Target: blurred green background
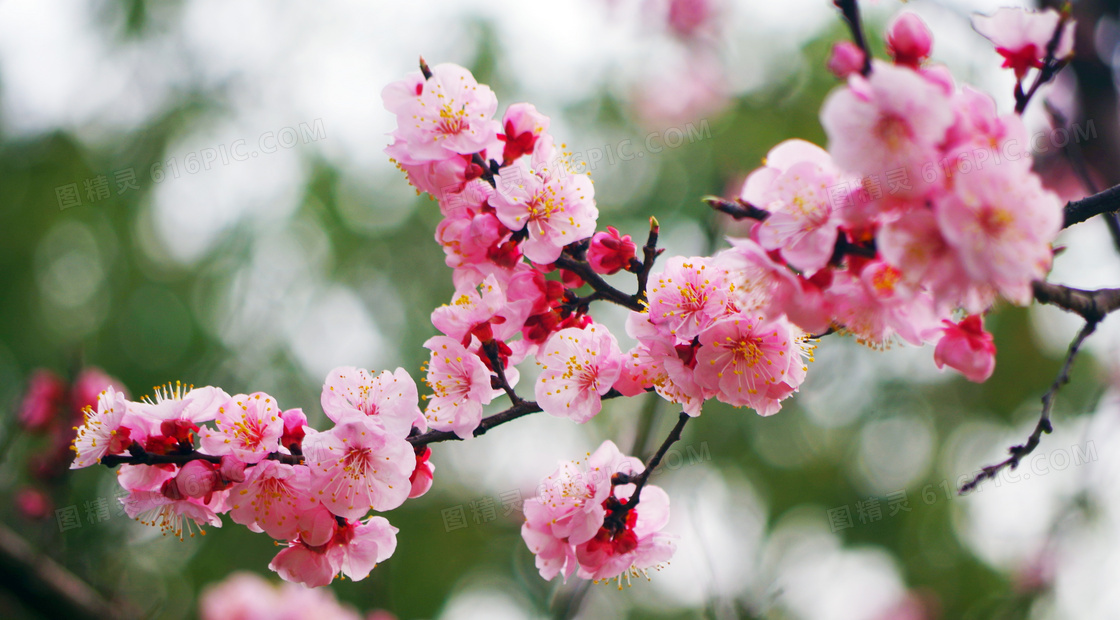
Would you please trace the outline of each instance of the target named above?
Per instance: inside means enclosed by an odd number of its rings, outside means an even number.
[[[553,134],[575,152],[602,158],[592,171],[603,225],[643,238],[647,216],[657,216],[670,254],[711,253],[733,229],[699,203],[704,194],[730,195],[773,145],[793,136],[825,144],[816,111],[836,80],[823,69],[831,44],[847,34],[826,0],[760,5],[698,2],[716,12],[690,31],[656,2],[584,2],[565,8],[337,3],[299,9],[270,4],[150,0],[0,3],[0,387],[5,451],[0,469],[0,493],[10,498],[29,483],[27,462],[47,444],[13,423],[30,373],[44,367],[66,377],[91,364],[120,379],[137,398],[166,381],[220,386],[231,393],[264,390],[318,422],[321,378],[333,366],[404,367],[418,378],[433,309],[454,291],[433,233],[440,216],[434,201],[416,195],[382,153],[393,119],[380,108],[379,88],[413,69],[416,57],[466,65],[497,92],[501,107],[526,99],[553,118]],[[727,617],[853,619],[1118,617],[1114,577],[1120,577],[1113,460],[1115,400],[1107,390],[1116,332],[1106,323],[1058,401],[1055,435],[1045,437],[1035,475],[1003,480],[965,498],[952,492],[966,476],[1026,436],[1076,323],[1045,310],[1002,308],[987,321],[1000,349],[995,377],[980,386],[934,368],[931,348],[872,351],[835,336],[822,341],[802,392],[771,419],[710,403],[656,481],[671,494],[679,553],[669,567],[626,589],[542,582],[519,536],[521,514],[502,500],[526,497],[560,458],[574,458],[607,438],[647,456],[675,420],[675,411],[649,397],[612,403],[586,428],[551,419],[506,426],[466,445],[434,445],[435,485],[429,494],[385,515],[400,529],[398,552],[363,582],[334,582],[334,593],[360,610],[387,609],[401,618],[608,617],[657,618]],[[265,574],[276,549],[268,538],[232,524],[186,542],[164,539],[115,511],[103,522],[89,518],[86,503],[117,496],[112,471],[95,467],[75,472],[52,486],[52,512],[31,520],[5,500],[1,521],[110,598],[126,599],[151,617],[193,618],[198,591],[240,569]],[[935,57],[1010,108],[1010,84],[993,52],[968,28],[967,11],[993,9],[997,3],[910,2],[935,30]],[[1120,271],[1103,227],[1090,223],[1068,234],[1056,274],[1106,284]],[[885,1],[868,9],[872,40],[900,5]],[[0,617],[29,616],[8,592],[0,596]],[[614,162],[605,153],[628,139],[641,157]],[[80,527],[63,527],[54,510],[77,508]],[[622,313],[604,307],[601,320],[621,326]]]

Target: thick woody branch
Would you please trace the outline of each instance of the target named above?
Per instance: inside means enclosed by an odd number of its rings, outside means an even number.
[[[1096,215],[1120,211],[1120,184],[1077,201],[1068,202],[1064,209],[1064,215],[1063,228],[1085,221]]]
[[[1039,303],[1053,305],[1081,316],[1088,322],[1096,323],[1100,321],[1108,314],[1120,308],[1120,289],[1102,289],[1090,291],[1072,288],[1036,280],[1032,285],[1034,297]]]
[[[128,449],[128,454],[106,455],[100,459],[99,463],[111,468],[120,465],[154,465],[169,464],[180,466],[192,461],[201,460],[220,465],[221,460],[220,456],[204,454],[192,449],[170,454],[158,454],[147,451],[135,441]],[[266,459],[292,465],[302,464],[304,459],[302,455],[271,453]]]

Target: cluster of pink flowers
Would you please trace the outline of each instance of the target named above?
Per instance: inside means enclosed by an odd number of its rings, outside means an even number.
[[[646,575],[647,569],[656,568],[669,561],[675,549],[674,536],[660,532],[669,520],[669,498],[664,491],[654,485],[645,485],[640,492],[640,503],[626,510],[636,485],[628,481],[643,472],[643,464],[636,458],[624,456],[612,441],[606,441],[592,454],[588,454],[586,463],[566,462],[542,482],[538,496],[524,502],[525,522],[522,527],[522,537],[536,557],[536,565],[543,578],[550,580],[561,574],[565,580],[575,572],[579,578],[597,581],[620,579]]]
[[[611,227],[596,233],[598,211],[590,177],[575,172],[549,132],[550,120],[528,103],[510,105],[499,122],[495,94],[462,67],[441,63],[385,87],[382,100],[399,121],[387,151],[416,188],[437,200],[443,219],[435,231],[457,289],[449,303],[434,310],[424,381],[431,391],[422,412],[416,382],[402,369],[377,373],[338,367],[325,380],[320,404],[334,427],[317,432],[300,409],[284,409],[267,393],[229,395],[216,387],[156,389],[154,398],[135,403],[113,386],[101,393],[74,440],[74,467],[118,463],[127,514],[178,536],[207,524],[221,526],[220,514],[285,544],[269,566],[287,581],[324,586],[340,573],[358,580],[395,551],[397,530],[379,515],[425,493],[433,482],[428,437],[410,440],[420,433],[468,439],[481,432],[485,407],[504,395],[517,407],[585,423],[601,411],[603,398],[653,391],[694,417],[711,398],[771,416],[803,384],[814,335],[838,330],[879,349],[899,340],[914,344],[935,343],[934,360],[980,382],[993,373],[996,349],[980,318],[998,298],[1028,304],[1033,281],[1047,275],[1063,206],[1032,171],[1020,117],[998,114],[992,98],[954,82],[945,68],[928,63],[933,37],[918,17],[903,13],[887,29],[887,46],[894,63],[872,62],[853,44],[837,45],[828,66],[848,82],[830,95],[820,111],[829,150],[798,140],[783,141],[745,181],[736,202],[720,201],[722,209],[756,219],[748,234],[711,257],[670,257],[655,271],[657,220],[639,261],[635,241]],[[673,536],[661,532],[668,520],[668,496],[645,481],[650,473],[607,441],[581,466],[564,463],[526,504],[522,534],[544,578],[626,579],[667,562],[674,550]],[[977,23],[1020,77],[1067,52],[1063,17],[1040,48],[1043,13]],[[604,299],[631,309],[625,330],[634,343],[625,353],[615,335],[590,315],[591,303]],[[520,363],[532,357],[540,369],[529,404],[516,393]],[[639,289],[630,296],[600,277],[624,270],[637,274]]]
[[[425,493],[431,486],[433,469],[426,446],[418,453],[406,439],[414,428],[423,431],[427,425],[420,410],[416,385],[404,370],[373,375],[364,370],[346,367],[333,370],[326,380],[321,397],[323,410],[336,425],[324,432],[312,429],[301,409],[284,409],[267,393],[229,395],[215,387],[187,388],[179,384],[156,389],[154,397],[136,403],[111,386],[99,395],[96,408],[90,408],[74,442],[74,468],[89,467],[114,454],[146,459],[144,464],[121,464],[117,480],[128,493],[121,501],[128,516],[181,538],[207,526],[222,527],[221,514],[228,513],[232,521],[286,543],[269,566],[286,580],[312,586],[327,585],[339,572],[355,580],[365,578],[376,564],[390,557],[396,546],[396,529],[382,516],[368,516],[370,510],[387,511]]]
[[[238,572],[217,583],[207,586],[199,597],[199,619],[204,620],[305,620],[310,617],[319,620],[371,620],[396,620],[394,615],[383,610],[372,611],[364,616],[349,605],[339,602],[329,589],[311,589],[295,584],[288,583],[276,585],[253,573]]]
[[[937,364],[953,367],[973,381],[984,381],[993,371],[995,349],[979,318],[999,297],[1023,306],[1032,300],[1031,282],[1046,276],[1053,256],[1051,245],[1061,227],[1063,205],[1031,169],[1031,158],[1020,150],[1027,144],[1027,134],[1019,115],[998,113],[993,99],[966,86],[958,87],[944,67],[927,63],[933,41],[929,31],[917,16],[904,12],[888,27],[887,41],[894,63],[873,61],[865,76],[862,52],[848,44],[838,45],[829,66],[848,81],[828,97],[820,115],[829,140],[828,150],[794,139],[772,148],[763,167],[749,174],[738,200],[769,212],[744,238],[733,242],[764,278],[763,290],[772,311],[782,312],[797,326],[812,333],[832,329],[851,333],[861,342],[880,348],[898,339],[912,344],[937,343]],[[1058,22],[1054,19],[1045,38],[1053,37]],[[1029,52],[1041,59],[1045,46]],[[1017,47],[1007,54],[1027,54]],[[1034,24],[1030,13],[1021,19]]]

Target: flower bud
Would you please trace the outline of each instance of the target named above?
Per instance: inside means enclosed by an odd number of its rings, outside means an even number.
[[[939,341],[935,348],[934,359],[939,368],[947,365],[958,371],[971,381],[979,383],[987,380],[994,372],[996,348],[991,334],[983,330],[980,315],[972,315],[967,317],[958,324],[945,320],[944,336]]]
[[[899,14],[889,26],[887,32],[886,39],[888,51],[898,64],[917,67],[929,56],[932,46],[932,36],[927,26],[915,13],[904,12]]]
[[[827,64],[828,70],[841,79],[845,79],[850,75],[861,71],[865,62],[865,54],[859,47],[848,41],[842,41],[835,44]]]
[[[213,491],[216,485],[220,484],[218,473],[213,464],[202,460],[193,460],[183,465],[174,479],[175,485],[182,496],[197,498],[204,498]]]
[[[531,153],[535,147],[537,139],[549,128],[550,119],[537,111],[534,105],[527,103],[517,103],[509,106],[503,118],[504,135],[498,137],[506,143],[503,150],[503,160],[507,164],[525,154]]]
[[[587,254],[588,261],[595,272],[601,274],[613,274],[626,267],[635,256],[636,246],[629,235],[621,236],[615,227],[608,227],[606,232],[598,232],[592,237]]]

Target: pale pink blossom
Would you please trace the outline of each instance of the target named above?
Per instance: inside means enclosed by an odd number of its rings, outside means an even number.
[[[320,620],[361,620],[362,616],[351,606],[339,602],[330,589],[313,589],[290,583],[274,584],[251,572],[236,572],[223,580],[205,587],[199,597],[199,617],[203,620],[304,620],[311,617]]]
[[[70,467],[72,469],[88,467],[99,463],[101,458],[107,454],[121,454],[131,443],[131,429],[124,425],[130,404],[122,393],[109,386],[99,396],[96,409],[86,408],[84,425],[77,429],[77,435],[73,442],[74,460]]]
[[[816,333],[823,332],[829,325],[830,309],[817,288],[806,280],[799,278],[784,265],[776,261],[755,241],[749,238],[730,238],[731,247],[721,251],[713,257],[714,264],[725,272],[731,291],[729,298],[733,306],[741,311],[776,317],[784,313],[793,322],[804,330]]]
[[[981,383],[987,380],[994,373],[996,349],[992,335],[984,330],[981,317],[977,315],[970,315],[958,323],[944,321],[943,335],[937,344],[934,353],[934,360],[939,368],[948,366],[958,371],[971,381]]]
[[[941,231],[947,241],[956,251],[966,271],[974,282],[993,286],[1006,299],[1020,305],[1027,305],[1032,297],[1030,281],[1044,277],[1049,270],[1052,258],[1051,242],[1055,239],[1062,226],[1062,204],[1055,194],[1043,188],[1037,176],[1019,167],[993,166],[956,177],[951,191],[935,202],[935,214]]]
[[[937,165],[938,148],[953,120],[953,113],[947,93],[910,69],[884,63],[876,63],[868,78],[856,75],[850,77],[848,86],[838,89],[829,95],[821,110],[821,122],[829,138],[829,151],[838,166],[846,170],[863,175],[878,175],[885,178],[887,172],[903,170],[912,194],[920,194],[928,188],[923,183],[922,169],[927,164]],[[896,190],[906,192],[905,186],[900,184]]]
[[[886,40],[888,51],[898,64],[905,65],[916,68],[930,55],[932,47],[932,35],[923,20],[917,15],[911,12],[900,12],[887,27]]]
[[[229,494],[230,515],[234,522],[247,526],[254,531],[261,531],[278,540],[287,540],[295,538],[299,529],[299,518],[302,513],[313,508],[317,502],[312,496],[311,473],[307,466],[286,464],[270,460],[265,460],[248,469],[244,481],[232,487]]]
[[[78,375],[70,389],[71,405],[77,410],[81,410],[88,406],[95,406],[100,393],[110,386],[122,393],[128,398],[128,391],[118,379],[107,374],[98,367],[86,367]]]
[[[1049,45],[1060,27],[1061,31],[1054,52],[1054,59],[1068,59],[1073,53],[1075,21],[1068,19],[1063,20],[1061,14],[1053,9],[1041,11],[1031,11],[1021,8],[1001,8],[989,16],[977,14],[972,17],[973,28],[993,43],[998,53],[1005,58],[1003,67],[1012,69],[1020,81],[1031,68],[1041,68]]]
[[[494,140],[500,125],[491,118],[497,109],[497,98],[487,86],[478,84],[469,71],[457,65],[446,63],[431,67],[432,77],[418,80],[418,73],[414,73],[402,80],[389,85],[382,92],[385,107],[398,116],[397,138],[406,142],[409,164],[443,160],[462,154],[467,155],[482,151]]]
[[[686,257],[674,256],[668,260],[663,272],[650,274],[648,289],[649,321],[655,325],[663,325],[676,337],[686,340],[693,338],[713,320],[724,314],[731,288],[726,272],[718,264],[705,257]]]
[[[877,261],[859,273],[845,272],[836,273],[832,283],[827,291],[836,323],[844,332],[852,334],[860,344],[881,349],[891,345],[894,335],[914,345],[920,345],[929,329],[936,321],[932,300],[927,293],[914,291],[903,281],[901,271],[882,261]]]
[[[786,322],[781,320],[767,320],[761,316],[740,313],[720,320],[700,333],[699,338],[701,346],[696,354],[695,376],[698,383],[713,392],[718,400],[739,407],[746,406],[754,409],[761,415],[771,415],[781,409],[780,402],[798,388],[806,373],[800,334]]]
[[[607,329],[599,325],[592,324],[584,328],[568,328],[560,330],[551,336],[536,357],[543,370],[534,389],[537,402],[546,413],[559,417],[568,417],[578,423],[584,423],[599,413],[602,407],[601,397],[608,392],[620,376],[623,360],[617,341]]]
[[[303,447],[306,463],[310,467],[313,496],[324,504],[333,514],[349,519],[361,518],[370,510],[385,511],[397,507],[407,499],[410,489],[409,477],[414,468],[415,458],[411,445],[403,438],[391,434],[371,418],[354,416],[345,418],[330,430],[310,435],[305,438]]]
[[[594,201],[594,191],[589,175],[575,174],[561,165],[531,170],[517,164],[504,168],[495,177],[498,187],[491,201],[502,224],[515,232],[526,228],[528,235],[520,245],[525,257],[538,264],[551,264],[559,257],[564,246],[590,237],[594,234],[598,211]]]
[[[445,263],[452,268],[481,263],[489,261],[509,233],[493,212],[470,209],[459,209],[446,217],[437,225],[436,240],[445,251]],[[519,258],[520,254],[515,254],[515,258]]]
[[[401,367],[392,372],[385,370],[375,376],[364,369],[352,367],[339,367],[330,372],[324,384],[321,395],[321,404],[324,412],[333,422],[339,422],[352,415],[365,415],[378,422],[391,434],[403,438],[408,436],[414,426],[426,430],[426,423],[418,405],[419,399],[417,387],[411,376]]]
[[[332,538],[323,545],[309,545],[301,540],[293,541],[270,562],[269,567],[280,575],[284,580],[312,587],[329,585],[339,572],[355,581],[364,579],[377,564],[389,558],[395,550],[397,529],[382,517],[372,516],[361,522],[348,523],[338,526]]]
[[[758,241],[766,250],[779,250],[784,260],[808,276],[825,267],[833,253],[838,234],[839,222],[832,213],[844,203],[834,201],[833,189],[841,186],[844,180],[823,149],[801,140],[790,140],[776,146],[767,158],[765,168],[769,169],[769,174],[756,173],[749,177],[743,192],[757,200],[753,203],[770,211],[770,216],[758,226]]]
[[[503,318],[493,321],[506,304],[506,297],[495,276],[491,273],[477,286],[466,287],[456,291],[451,303],[440,306],[432,312],[431,319],[434,326],[446,335],[465,344],[469,343],[472,333],[484,341],[496,338],[503,340],[508,339],[520,331],[521,326],[512,321],[508,326]]]
[[[246,463],[257,463],[279,448],[279,440],[284,430],[280,407],[273,397],[260,391],[249,395],[238,394],[219,407],[215,423],[216,428],[205,427],[200,430],[201,446],[206,453],[217,455],[232,455]]]
[[[695,365],[695,348],[691,343],[680,340],[649,322],[647,314],[631,312],[626,323],[626,333],[640,343],[624,355],[624,363],[619,379],[613,387],[625,396],[636,396],[652,386],[663,399],[679,404],[685,412],[692,416],[699,415],[708,393],[695,381],[693,369]]]
[[[204,524],[220,528],[223,523],[211,507],[199,500],[189,497],[173,498],[161,491],[132,491],[120,500],[127,515],[145,525],[158,527],[164,535],[171,534],[183,540],[184,531],[193,538],[197,529],[200,535],[205,535]]]
[[[481,420],[484,405],[489,404],[493,396],[490,372],[480,359],[457,341],[446,336],[436,336],[425,342],[424,346],[431,351],[425,382],[434,392],[429,401],[425,413],[429,426],[437,430],[450,430],[463,439],[471,437]]]
[[[176,381],[173,386],[171,383],[155,388],[153,398],[146,397],[142,402],[134,403],[134,409],[139,417],[154,422],[157,429],[164,422],[179,422],[190,425],[196,425],[202,422],[213,420],[217,417],[219,408],[229,400],[229,395],[219,388],[209,386],[194,388]]]

